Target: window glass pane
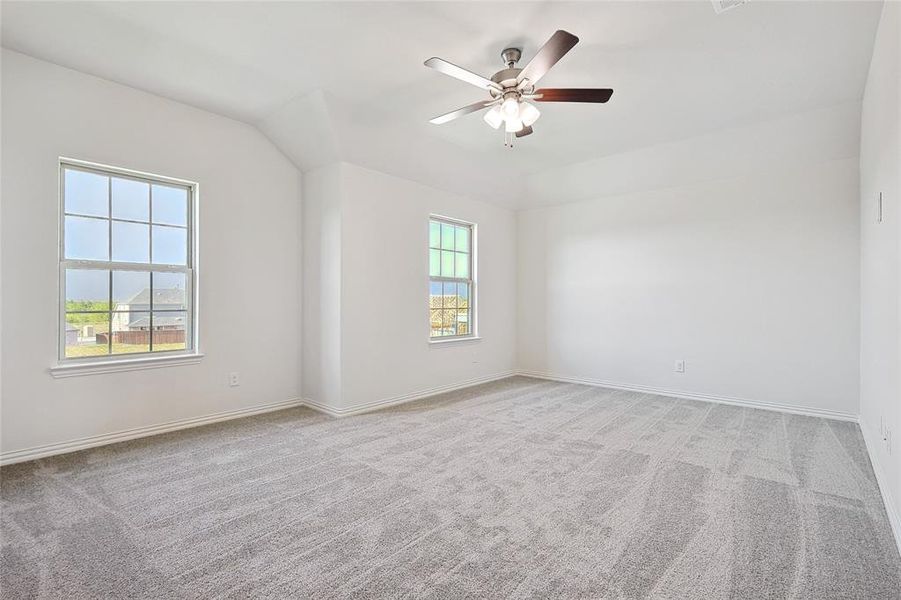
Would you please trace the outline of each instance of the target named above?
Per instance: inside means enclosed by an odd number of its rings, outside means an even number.
[[[454,253],[451,251],[443,251],[441,253],[441,277],[454,277]]]
[[[105,217],[109,216],[108,177],[88,172],[71,169],[64,169],[64,187],[65,213],[72,213]]]
[[[187,230],[183,228],[161,226],[153,225],[153,262],[156,264],[179,265],[186,265],[187,261]]]
[[[469,252],[470,228],[463,226],[457,226],[455,234],[455,249],[459,252]]]
[[[149,238],[149,225],[136,223],[113,221],[112,226],[112,260],[120,262],[149,263],[150,259]]]
[[[187,267],[190,263],[190,189],[177,185],[130,178],[121,174],[83,171],[62,164],[61,170],[64,211],[62,227],[64,260],[101,262],[107,267],[78,268],[82,264],[67,265],[64,276],[65,318],[59,329],[65,357],[74,358],[155,351],[186,350],[192,347],[190,300],[187,290],[191,285],[191,271],[185,267],[178,272],[164,265]],[[124,267],[111,271],[109,261],[135,264],[139,271]],[[435,263],[436,271],[440,273],[440,248]],[[159,271],[152,271],[152,263],[160,263]]]
[[[149,210],[150,206],[149,195],[149,184],[144,182],[134,180],[117,178],[113,177],[111,181],[112,203],[112,214],[113,218],[144,221],[149,221]]]
[[[455,253],[455,259],[456,265],[455,269],[456,277],[463,278],[469,278],[469,254],[459,253]]]
[[[187,226],[187,189],[160,185],[153,185],[152,196],[152,219],[154,223],[160,223]]]
[[[435,336],[441,336],[445,335],[444,310],[439,310],[434,313],[433,331]]]
[[[160,272],[153,272],[153,287],[152,310],[183,310],[187,308],[186,281],[186,273]]]
[[[454,231],[455,227],[453,225],[442,223],[441,226],[441,245],[442,249],[454,250],[455,242],[455,235]]]
[[[446,308],[457,308],[457,284],[445,282],[443,285],[443,306]]]
[[[443,335],[456,335],[456,310],[452,309],[443,309],[442,326]]]
[[[154,311],[152,322],[152,344],[154,352],[161,351],[184,350],[187,346],[187,313],[183,311]]]
[[[434,310],[430,310],[430,333],[431,337],[437,337],[442,335],[442,317],[443,311],[440,309],[436,310],[432,309]]]
[[[109,221],[100,219],[66,216],[64,236],[65,240],[65,255],[68,259],[109,261]]]
[[[441,269],[440,250],[430,250],[430,259],[429,272],[430,276],[441,276]]]
[[[109,312],[102,313],[67,313],[65,321],[65,358],[77,358],[104,355],[108,354]]]
[[[111,328],[112,344],[112,354],[125,354],[150,351],[150,312],[114,312],[112,316]]]
[[[458,303],[458,307],[469,307],[469,284],[463,283],[457,283]]]
[[[109,270],[66,269],[66,291],[66,311],[104,311],[109,310]]]
[[[470,323],[471,308],[470,293],[470,284],[458,283],[458,308],[459,312],[458,317],[458,334],[464,335],[472,333]],[[461,329],[460,323],[466,323],[466,326]]]
[[[149,297],[150,293],[150,273],[145,271],[114,271],[112,280],[113,292],[113,310],[120,311],[146,311],[150,309]]]
[[[430,221],[429,244],[430,248],[440,248],[440,224],[434,221]]]
[[[457,310],[457,335],[466,335],[470,333],[469,314],[469,310]]]
[[[429,305],[431,309],[440,308],[442,307],[442,282],[430,282],[430,290]]]

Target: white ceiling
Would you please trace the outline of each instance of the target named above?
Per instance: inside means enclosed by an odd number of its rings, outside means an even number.
[[[522,206],[523,176],[640,148],[801,111],[861,99],[881,7],[881,2],[751,2],[717,16],[709,0],[689,2],[500,2],[319,3],[315,2],[2,2],[2,46],[255,124],[304,169],[340,159],[509,206]],[[502,134],[488,128],[476,113],[439,127],[426,122],[431,117],[480,99],[485,92],[422,66],[425,59],[435,55],[487,76],[502,67],[499,52],[510,44],[525,48],[522,66],[556,29],[567,29],[582,40],[541,82],[546,87],[613,87],[616,93],[607,105],[543,104],[535,135],[520,141],[512,152],[502,146]]]

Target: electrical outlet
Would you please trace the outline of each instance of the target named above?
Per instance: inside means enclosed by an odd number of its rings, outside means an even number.
[[[678,373],[684,373],[685,369],[685,361],[683,360],[676,360],[674,366],[674,371]]]
[[[240,380],[238,372],[231,372],[228,377],[228,382],[231,387],[235,387],[240,385]]]

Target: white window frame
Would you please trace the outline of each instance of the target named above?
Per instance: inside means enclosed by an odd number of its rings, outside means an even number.
[[[432,282],[448,282],[465,283],[469,284],[470,324],[469,333],[460,335],[446,336],[431,336],[431,305],[427,307],[428,340],[430,344],[440,344],[458,341],[476,340],[480,338],[478,334],[477,299],[477,224],[441,215],[430,214],[427,223],[427,233],[432,221],[447,223],[451,225],[468,227],[470,231],[469,278],[464,278],[432,276],[428,268],[429,296],[431,295],[430,288]],[[425,246],[427,251],[431,250],[430,243]]]
[[[57,365],[49,370],[56,377],[99,372],[148,368],[173,364],[196,362],[202,355],[199,351],[197,273],[198,243],[197,227],[198,217],[198,183],[190,181],[74,159],[60,157],[58,166],[59,196],[58,335]],[[187,236],[187,256],[185,265],[119,262],[112,261],[112,234],[109,235],[110,261],[67,259],[65,255],[65,172],[68,168],[105,176],[139,181],[151,184],[150,210],[149,221],[152,221],[152,183],[186,188],[188,193]],[[87,357],[66,357],[66,272],[69,268],[117,271],[164,272],[185,273],[186,319],[186,349],[120,354],[109,354]],[[109,315],[111,320],[115,308],[112,302],[112,286],[110,281]],[[107,219],[112,227],[112,206]],[[107,202],[113,202],[110,194]]]

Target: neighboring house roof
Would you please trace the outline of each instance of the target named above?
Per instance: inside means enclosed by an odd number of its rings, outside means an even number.
[[[185,301],[185,290],[180,288],[162,288],[153,290],[153,303],[159,305],[159,304],[174,305],[184,305]],[[124,304],[133,305],[150,305],[150,288],[145,288],[129,300]]]
[[[458,296],[450,295],[430,295],[429,300],[429,305],[431,309],[439,309],[443,307],[452,308],[468,308],[468,299],[462,298]]]
[[[155,314],[153,318],[153,327],[168,327],[181,325],[182,327],[185,323],[185,319],[181,316],[163,316]],[[144,317],[131,321],[127,324],[129,328],[142,327],[150,327],[150,317]]]
[[[68,322],[66,322],[66,331],[78,331],[80,328]]]

